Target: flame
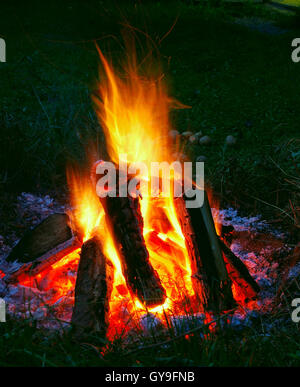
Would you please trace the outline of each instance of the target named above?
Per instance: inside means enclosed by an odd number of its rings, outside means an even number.
[[[89,178],[89,174],[82,174],[70,167],[67,171],[67,178],[70,191],[72,208],[69,212],[71,220],[74,224],[73,229],[78,229],[83,241],[84,242],[92,237],[93,232],[101,223],[104,214],[104,210],[99,204],[99,200],[95,193]]]
[[[168,132],[170,128],[169,119],[169,113],[170,105],[174,102],[168,97],[164,86],[159,78],[150,77],[146,78],[141,76],[138,72],[138,68],[134,54],[131,56],[130,61],[126,66],[125,73],[128,75],[124,78],[118,77],[112,67],[102,53],[98,48],[99,55],[104,69],[105,77],[99,85],[99,92],[100,98],[94,98],[97,114],[103,128],[106,140],[108,153],[113,162],[118,162],[120,155],[126,154],[128,163],[137,162],[165,161],[170,160],[168,152]]]
[[[191,264],[185,244],[185,239],[177,216],[172,193],[167,197],[152,198],[148,189],[142,192],[140,203],[144,224],[143,233],[151,264],[158,274],[167,295],[165,302],[161,305],[147,309],[136,296],[130,293],[123,274],[120,259],[105,221],[105,214],[90,178],[90,164],[87,172],[80,172],[73,168],[68,168],[67,175],[72,207],[70,213],[72,228],[76,230],[83,243],[96,234],[100,237],[105,253],[114,266],[114,280],[110,303],[110,323],[108,338],[125,333],[130,329],[138,326],[143,314],[150,312],[166,324],[168,316],[189,314],[191,312],[203,311],[194,294],[191,277]],[[124,71],[125,77],[120,77],[98,48],[103,70],[101,82],[98,84],[99,98],[94,98],[97,116],[104,131],[107,150],[111,160],[116,163],[126,154],[126,163],[144,162],[149,167],[151,162],[174,162],[174,144],[170,143],[169,133],[171,126],[169,119],[169,111],[172,106],[182,107],[168,96],[166,88],[162,81],[163,77],[156,77],[150,74],[146,77],[140,75],[135,56],[132,56]],[[53,290],[52,304],[63,297],[74,298],[74,292],[80,248],[65,257],[44,272],[19,282],[26,286],[36,285],[40,290]],[[209,189],[208,194],[210,202],[214,208],[218,208],[218,204]],[[151,177],[140,172],[139,178],[149,183]],[[217,233],[221,235],[218,219],[215,218]],[[65,273],[72,271],[76,275],[72,276]],[[233,288],[235,295],[240,290]],[[208,321],[210,317],[206,314]]]
[[[151,162],[173,161],[170,141],[168,135],[171,126],[169,120],[170,107],[176,103],[169,97],[161,77],[148,76],[144,77],[139,74],[135,56],[132,56],[124,71],[125,77],[118,76],[112,66],[98,48],[99,54],[103,68],[101,82],[98,86],[99,98],[94,98],[97,115],[105,134],[107,150],[112,161],[118,164],[121,156],[125,154],[127,163],[143,162],[149,167]],[[151,198],[147,190],[142,193],[140,202],[142,215],[144,220],[144,228],[143,232],[151,263],[158,274],[166,291],[167,297],[163,305],[146,310],[162,317],[166,311],[176,308],[176,313],[183,314],[187,311],[181,306],[186,295],[193,296],[193,290],[191,280],[191,269],[188,255],[185,246],[185,242],[176,213],[172,196],[165,198]],[[115,269],[115,280],[110,304],[111,316],[117,315],[122,308],[128,312],[137,314],[146,312],[145,306],[135,297],[129,293],[123,276],[120,262],[110,236],[106,238],[109,231],[105,230],[106,253],[113,262]],[[151,177],[140,173],[139,177],[149,182]]]

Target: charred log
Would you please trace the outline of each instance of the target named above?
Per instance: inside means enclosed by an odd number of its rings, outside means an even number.
[[[33,277],[45,270],[58,261],[67,255],[70,254],[80,247],[82,242],[75,236],[67,241],[62,243],[38,258],[31,262],[23,264],[19,264],[13,265],[13,268],[8,270],[4,269],[5,275],[4,280],[8,283],[16,283],[23,279],[31,276]]]
[[[152,266],[149,259],[149,255],[143,235],[143,218],[140,209],[139,197],[135,198],[129,195],[126,197],[120,197],[117,192],[115,197],[106,196],[98,199],[100,199],[106,215],[105,217],[108,228],[113,238],[115,247],[118,252],[122,267],[122,271],[129,289],[144,304],[148,307],[156,306],[161,304],[165,301],[166,293],[162,285],[158,275]],[[97,174],[96,175],[97,167],[103,161],[98,161],[92,166],[91,175],[91,180],[94,186],[96,186]]]
[[[260,290],[259,286],[250,274],[246,266],[231,250],[219,237],[220,246],[225,256],[225,261],[227,269],[229,276],[233,283],[234,283],[240,288],[246,299],[251,299],[257,296],[257,294]]]
[[[109,302],[111,294],[113,282],[113,267],[111,263],[104,254],[100,240],[96,237],[93,238],[84,243],[82,247],[75,289],[75,303],[73,311],[72,320],[74,335],[77,339],[82,339],[87,335],[95,333],[99,334],[101,337],[105,337],[108,325]]]
[[[174,201],[178,217],[181,227],[183,233],[185,238],[185,244],[190,258],[192,274],[192,279],[193,287],[201,303],[205,309],[208,309],[212,299],[212,290],[209,282],[209,278],[208,274],[204,268],[200,255],[200,253],[197,242],[197,238],[192,226],[189,214],[186,208],[185,202],[183,198],[176,198]]]
[[[183,233],[185,237],[186,245],[191,261],[193,287],[205,309],[209,311],[219,311],[231,309],[236,305],[232,293],[231,286],[231,282],[228,276],[216,233],[206,192],[203,206],[199,208],[186,208],[185,197],[175,198],[174,201]]]
[[[67,214],[56,213],[48,217],[35,227],[27,232],[24,235],[13,249],[6,259],[9,262],[17,261],[21,263],[25,263],[33,261],[59,245],[67,241],[73,237],[72,231],[69,225],[69,218]]]
[[[150,307],[162,304],[166,298],[166,294],[158,275],[152,266],[149,259],[149,255],[143,235],[143,219],[140,210],[139,198],[125,197],[108,197],[100,199],[103,205],[106,215],[106,222],[113,236],[115,245],[119,254],[122,266],[122,270],[128,286],[133,294],[135,294],[143,304]]]

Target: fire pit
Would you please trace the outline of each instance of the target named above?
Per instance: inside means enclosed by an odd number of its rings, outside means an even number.
[[[92,160],[85,173],[69,168],[68,177],[72,207],[66,213],[54,213],[26,233],[2,263],[1,283],[11,297],[24,297],[24,308],[10,305],[10,312],[26,312],[28,299],[35,299],[34,311],[27,310],[37,319],[43,320],[53,308],[56,321],[65,323],[72,322],[76,337],[81,338],[88,332],[96,332],[110,339],[141,326],[144,316],[152,315],[156,324],[166,325],[168,318],[194,316],[210,321],[213,316],[260,308],[258,297],[261,279],[256,271],[259,264],[255,255],[241,258],[241,248],[233,250],[230,245],[237,231],[234,218],[231,225],[226,224],[226,213],[217,209],[211,191],[205,192],[202,207],[188,208],[186,191],[177,197],[172,190],[166,196],[160,191],[153,198],[146,189],[135,195],[120,195],[120,186],[113,196],[108,194],[111,189],[109,180],[105,188],[107,196],[97,192],[97,183],[101,177],[96,168],[103,162]],[[117,168],[117,175],[121,174],[120,163],[124,162],[127,171],[130,164],[143,162],[147,167],[152,162],[179,162],[174,155],[180,153],[180,143],[177,136],[169,136],[170,124],[168,119],[169,107],[177,104],[169,98],[160,79],[146,79],[139,76],[134,58],[127,68],[127,78],[121,79],[99,50],[106,78],[99,86],[99,97],[95,98],[96,110],[105,134],[107,150],[111,161]],[[138,175],[140,182],[149,182],[149,175],[142,174],[140,163],[133,173],[127,177],[126,185]],[[269,280],[267,273],[262,279]],[[210,202],[214,208],[212,216]],[[277,268],[270,266],[271,271]]]

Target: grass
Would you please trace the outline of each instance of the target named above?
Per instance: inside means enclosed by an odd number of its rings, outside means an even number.
[[[241,9],[193,5],[189,2],[166,2],[146,1],[131,5],[127,2],[114,3],[94,0],[88,2],[55,0],[50,2],[33,1],[24,3],[7,2],[0,7],[4,16],[1,25],[0,36],[5,38],[7,46],[7,63],[0,63],[0,149],[1,231],[11,213],[10,198],[22,191],[54,192],[59,193],[65,191],[65,165],[74,160],[85,160],[84,149],[91,137],[101,143],[103,138],[93,110],[90,96],[96,85],[98,60],[94,44],[95,38],[103,51],[117,58],[123,55],[120,31],[126,17],[130,24],[148,33],[158,47],[167,82],[172,95],[192,108],[172,112],[173,125],[180,131],[200,131],[214,139],[211,146],[191,146],[186,150],[193,158],[199,155],[206,155],[206,179],[226,204],[232,204],[249,213],[263,212],[266,217],[279,218],[292,225],[299,224],[298,212],[299,188],[299,131],[300,127],[299,102],[300,65],[291,62],[291,42],[298,31],[293,30],[281,35],[264,34],[233,23],[234,18],[246,15],[271,19],[288,27],[291,19],[248,3]],[[61,337],[57,334],[49,335],[35,327],[34,322],[9,320],[7,324],[0,324],[0,365],[68,365],[253,365],[299,365],[299,336],[296,324],[288,325],[272,331],[270,336],[264,333],[263,324],[253,330],[233,331],[229,328],[204,341],[200,335],[173,341],[166,347],[160,346],[129,355],[124,352],[120,341],[111,346],[104,358],[93,345],[75,346],[68,334]],[[235,147],[224,146],[225,137],[230,134],[236,136],[238,141]],[[144,43],[143,34],[137,32],[140,52]],[[159,41],[169,31],[169,35]]]
[[[223,366],[243,367],[248,366],[300,366],[300,345],[298,324],[288,323],[290,316],[284,316],[279,329],[275,324],[271,330],[268,325],[274,322],[267,318],[256,319],[251,328],[233,329],[229,326],[208,335],[207,326],[193,334],[177,337],[169,330],[167,335],[161,336],[157,334],[150,336],[140,334],[135,337],[139,344],[129,345],[122,338],[116,339],[113,343],[109,343],[106,352],[102,353],[103,342],[95,336],[88,338],[81,344],[75,343],[70,332],[62,334],[55,332],[51,333],[36,328],[35,323],[29,320],[16,321],[14,319],[0,325],[0,343],[2,350],[0,354],[0,366],[48,366],[52,367],[65,366],[70,367],[93,366]],[[206,335],[205,340],[202,335]]]
[[[288,5],[295,6],[299,6],[300,4],[299,0],[275,0],[276,3]]]

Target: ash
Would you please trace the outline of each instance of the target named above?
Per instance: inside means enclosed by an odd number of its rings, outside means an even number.
[[[285,244],[285,234],[273,228],[259,216],[251,217],[241,217],[235,209],[229,208],[220,210],[212,209],[215,220],[225,226],[233,226],[231,249],[246,264],[250,273],[261,287],[259,299],[240,306],[229,318],[231,327],[235,329],[239,329],[245,326],[250,326],[256,320],[270,313],[279,287],[285,261],[292,248]],[[6,243],[4,237],[0,235],[0,296],[6,301],[8,314],[15,318],[28,318],[36,321],[37,325],[51,329],[64,329],[70,326],[70,322],[74,300],[74,286],[70,289],[56,289],[49,285],[51,281],[51,271],[45,276],[39,289],[35,287],[20,285],[6,285],[3,279],[5,271],[12,269],[13,263],[8,265],[5,261],[6,256],[17,241],[17,237],[12,243]],[[38,196],[28,193],[22,193],[18,198],[18,208],[21,216],[28,227],[34,226],[52,213],[66,211],[67,206],[58,205],[53,198],[47,196]],[[192,316],[172,316],[171,321],[176,334],[181,334],[204,324],[204,315],[200,314]],[[153,315],[146,315],[140,319],[142,330],[147,334],[161,324],[159,319]],[[73,261],[63,269],[61,275],[64,280],[68,279],[75,286],[78,259]],[[300,263],[288,269],[286,273],[288,279],[293,280],[300,276]]]

